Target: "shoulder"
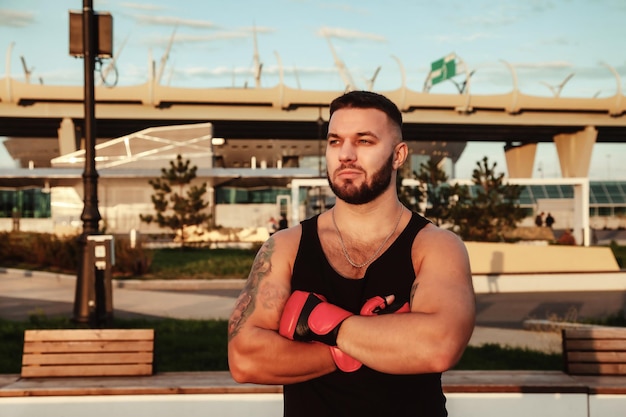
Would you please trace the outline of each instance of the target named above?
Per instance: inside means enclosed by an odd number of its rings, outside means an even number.
[[[456,300],[470,300],[473,296],[473,287],[470,262],[468,253],[464,243],[455,233],[438,227],[430,223],[415,238],[412,248],[412,260],[416,276],[414,288],[420,287],[419,305],[431,303],[427,299],[437,300],[438,295],[445,294],[447,298],[452,294],[457,294]]]
[[[302,226],[299,224],[294,226],[275,232],[263,245],[259,252],[265,252],[270,256],[273,262],[288,263],[286,264],[293,265],[297,253],[302,234]]]
[[[412,252],[414,259],[421,260],[426,257],[445,260],[451,257],[457,257],[466,260],[468,256],[465,245],[458,235],[448,230],[439,227],[431,223],[429,223],[417,234],[413,242],[412,248]]]
[[[273,294],[289,294],[291,285],[291,277],[298,249],[301,232],[301,227],[299,225],[291,228],[281,230],[273,234],[265,241],[257,252],[250,271],[244,292],[251,294],[256,294],[256,297],[267,297]]]

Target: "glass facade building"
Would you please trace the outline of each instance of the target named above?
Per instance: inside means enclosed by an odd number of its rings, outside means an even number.
[[[33,189],[11,190],[0,190],[0,218],[8,218],[16,216],[23,218],[51,218],[51,200],[50,193],[46,192],[42,189],[32,188]]]

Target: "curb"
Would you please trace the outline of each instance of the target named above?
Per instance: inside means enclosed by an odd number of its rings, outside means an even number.
[[[59,280],[64,279],[70,279],[75,280],[76,276],[74,275],[43,271],[33,270],[25,270],[21,269],[9,268],[0,267],[0,276],[5,275],[10,275],[14,277],[35,278],[40,278],[55,279]]]
[[[182,280],[149,280],[127,279],[113,279],[112,284],[113,288],[135,289],[148,290],[195,290],[218,289],[241,289],[245,286],[246,280],[242,279]],[[0,267],[0,277],[3,275],[10,275],[14,277],[34,278],[64,280],[76,280],[76,275],[33,270],[26,270],[11,268],[4,268]]]
[[[606,328],[611,326],[596,325],[594,324],[589,324],[570,322],[565,322],[546,320],[530,319],[523,322],[523,329],[530,331],[545,332],[552,332],[559,333],[565,329],[573,329],[596,328]]]
[[[113,279],[113,288],[152,290],[195,290],[218,289],[242,289],[247,281],[243,279],[224,279],[202,280],[121,280]]]

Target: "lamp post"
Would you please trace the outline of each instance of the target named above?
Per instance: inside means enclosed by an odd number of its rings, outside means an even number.
[[[98,198],[97,194],[98,176],[95,165],[95,138],[96,128],[95,119],[94,80],[96,48],[94,24],[93,0],[83,0],[82,30],[84,69],[84,129],[85,163],[83,175],[84,207],[81,216],[83,223],[83,230],[78,242],[81,249],[81,256],[77,276],[74,306],[74,321],[81,323],[88,323],[90,319],[90,293],[94,285],[95,277],[95,267],[90,260],[91,259],[87,237],[98,233],[98,225],[101,218],[98,208]]]

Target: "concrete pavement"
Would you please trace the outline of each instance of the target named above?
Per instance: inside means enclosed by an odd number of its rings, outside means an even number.
[[[477,325],[469,345],[478,346],[487,343],[491,343],[551,352],[561,352],[561,334],[552,332],[524,330],[524,322],[528,319],[578,320],[587,317],[602,317],[624,309],[626,305],[626,291],[579,291],[563,293],[499,293],[477,294]],[[235,300],[243,285],[244,280],[186,281],[132,281],[115,281],[113,293],[114,316],[120,318],[138,318],[227,319],[234,305]],[[0,318],[11,320],[25,320],[31,315],[44,315],[50,317],[72,317],[76,276],[35,271],[0,268]]]

